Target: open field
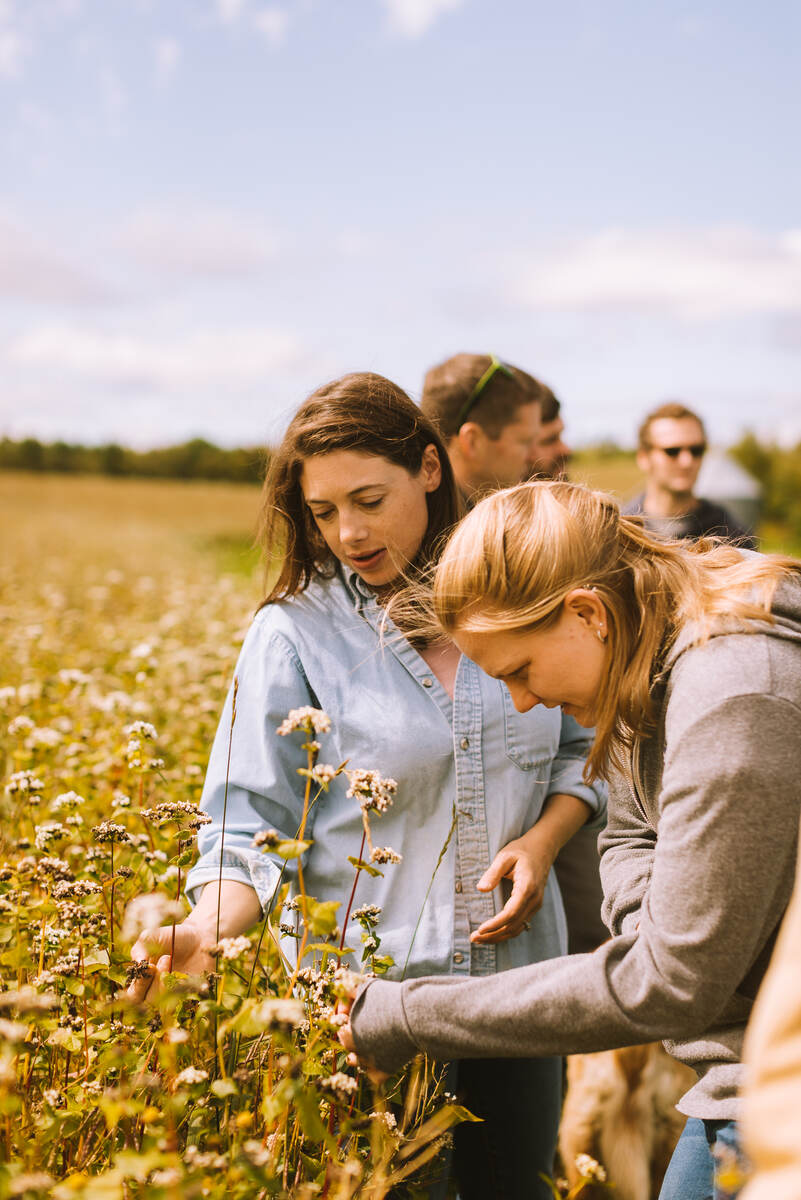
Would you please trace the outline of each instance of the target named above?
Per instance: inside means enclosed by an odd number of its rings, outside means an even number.
[[[282,1197],[381,1198],[391,1185],[410,1197],[428,1194],[423,1182],[446,1131],[462,1114],[442,1098],[427,1066],[412,1067],[392,1092],[397,1120],[383,1096],[347,1073],[331,1009],[346,984],[337,975],[336,913],[308,896],[304,910],[311,939],[304,977],[291,989],[274,934],[282,908],[251,937],[220,945],[217,973],[198,983],[176,975],[148,1009],[127,1004],[131,946],[140,928],[181,918],[183,874],[194,855],[197,809],[206,758],[245,629],[260,598],[259,574],[250,543],[259,490],[251,487],[1,474],[0,489],[4,554],[0,571],[0,1140],[0,1199],[117,1200]],[[128,902],[142,894],[153,898],[137,914]],[[293,858],[295,842],[277,852]]]

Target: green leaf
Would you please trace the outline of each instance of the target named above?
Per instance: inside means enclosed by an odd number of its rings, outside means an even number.
[[[364,870],[371,876],[383,876],[383,872],[371,864],[364,860],[353,856],[348,856],[348,861],[358,870]]]
[[[312,841],[307,841],[288,839],[277,843],[279,844],[270,851],[279,857],[288,860],[299,858],[312,845]]]
[[[340,901],[319,901],[312,897],[306,897],[306,915],[309,932],[315,936],[327,937],[332,935],[337,928],[337,911],[340,906]]]
[[[84,1045],[83,1039],[77,1032],[63,1027],[59,1027],[52,1032],[48,1037],[47,1041],[49,1045],[61,1047],[71,1054],[79,1053],[82,1049]]]
[[[84,969],[86,973],[93,973],[108,967],[110,962],[108,950],[97,948],[85,954],[83,962]]]

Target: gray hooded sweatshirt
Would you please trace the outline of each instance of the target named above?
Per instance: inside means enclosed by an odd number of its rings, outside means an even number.
[[[741,1050],[746,1023],[792,890],[801,804],[801,579],[792,576],[777,589],[772,622],[723,627],[701,645],[689,626],[676,641],[655,690],[657,730],[635,746],[628,773],[610,780],[609,823],[600,840],[605,920],[613,937],[593,953],[558,958],[484,978],[425,977],[400,983],[371,981],[359,992],[351,1014],[357,1052],[391,1071],[421,1050],[438,1059],[537,1056],[590,1052],[661,1039],[671,1054],[694,1068],[700,1078],[678,1106],[688,1117],[735,1119],[742,1073]]]

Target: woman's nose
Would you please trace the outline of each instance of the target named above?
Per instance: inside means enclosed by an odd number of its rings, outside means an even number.
[[[517,711],[523,713],[530,711],[535,705],[537,701],[536,697],[531,693],[526,685],[514,682],[506,685],[509,689],[513,703]]]
[[[340,513],[339,524],[339,533],[341,544],[355,544],[364,540],[367,535],[365,524],[359,513],[354,511]]]

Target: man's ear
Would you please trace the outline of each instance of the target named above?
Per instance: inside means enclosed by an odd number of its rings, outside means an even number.
[[[484,430],[476,422],[465,422],[460,428],[455,439],[462,457],[467,461],[472,463],[484,459],[484,448],[488,439]]]
[[[650,460],[649,451],[643,448],[638,448],[636,456],[636,462],[640,471],[646,474],[649,472],[650,466]]]

